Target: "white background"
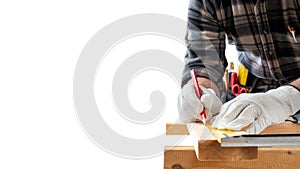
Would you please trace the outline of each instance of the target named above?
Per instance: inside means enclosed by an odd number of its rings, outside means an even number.
[[[133,169],[148,168],[163,168],[163,156],[145,160],[132,160],[124,159],[108,154],[92,143],[82,130],[76,116],[72,98],[72,81],[77,60],[83,47],[92,36],[103,27],[123,17],[143,13],[158,13],[171,15],[186,20],[188,0],[157,0],[147,1],[143,0],[111,1],[64,1],[60,0],[46,1],[31,0],[25,1],[10,0],[12,1],[1,1],[0,6],[0,168],[90,168],[129,168]],[[129,95],[133,100],[137,97],[134,92]],[[124,134],[134,137],[134,133],[128,133],[128,129]],[[170,116],[171,122],[177,119]],[[184,55],[184,51],[177,56]],[[132,86],[140,84],[136,82]],[[137,107],[138,110],[144,107]]]

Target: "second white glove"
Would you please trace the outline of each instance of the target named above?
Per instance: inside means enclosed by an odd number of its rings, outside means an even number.
[[[265,93],[243,94],[240,95],[234,99],[224,104],[221,109],[219,114],[216,118],[212,125],[214,128],[223,129],[240,130],[246,126],[250,125],[246,130],[247,132],[252,133],[259,133],[268,126],[285,121],[288,117],[295,114],[300,108],[300,92],[292,86],[283,86],[276,89],[272,89]]]

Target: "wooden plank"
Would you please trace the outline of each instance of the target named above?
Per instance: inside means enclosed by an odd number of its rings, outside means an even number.
[[[187,128],[186,124],[177,124],[167,123],[166,126],[166,135],[189,135],[189,132]]]
[[[220,144],[215,136],[211,134],[211,131],[201,123],[189,123],[191,124],[187,124],[191,137],[194,143],[194,147],[197,158],[201,161],[214,161],[218,160],[233,161],[248,160],[252,160],[257,159],[258,151],[257,152],[257,147],[221,147]]]
[[[276,134],[280,133],[285,134],[290,133],[295,134],[300,133],[300,123],[296,124],[288,122],[286,122],[284,123],[276,124],[272,125],[265,129],[262,133],[265,134]],[[169,135],[188,135],[189,133],[188,129],[186,126],[186,124],[180,123],[182,124],[167,123],[166,126],[166,134]]]
[[[164,153],[164,169],[212,169],[216,168],[233,169],[299,169],[300,167],[299,159],[300,159],[300,147],[284,147],[262,148],[258,149],[258,160],[249,160],[235,161],[237,162],[231,161],[199,161],[195,155],[194,150],[190,147],[181,147],[177,149],[173,147],[171,150],[166,150]]]
[[[300,132],[300,123],[296,124],[288,122],[284,122],[286,123],[283,123],[272,125],[265,129],[262,133],[263,134],[299,134]]]
[[[194,150],[193,146],[182,146],[180,147],[166,147],[164,154],[164,168],[167,169],[211,169],[215,168],[234,169],[275,169],[300,169],[300,163],[298,162],[300,158],[300,147],[282,147],[260,148],[257,149],[257,160],[242,160],[240,156],[233,157],[236,161],[232,161],[232,159],[226,160],[210,160],[212,159],[204,160],[198,160]],[[285,123],[280,124],[271,126],[262,132],[265,133],[270,133],[274,134],[279,133],[300,133],[300,128],[299,124]],[[220,151],[214,148],[209,150],[205,150],[206,147],[216,147],[216,145],[211,145],[218,143],[212,139],[209,139],[205,141],[199,142],[198,154],[203,152],[209,153],[203,156],[212,156],[216,155]],[[181,132],[172,131],[178,134],[185,130],[180,124]],[[178,124],[169,124],[169,126],[175,126]],[[223,156],[229,156],[226,152]],[[218,156],[222,156],[222,154],[218,154]]]
[[[217,161],[215,160],[232,161],[251,160],[257,159],[258,155],[258,151],[257,147],[221,147],[219,142],[215,140],[207,140],[209,141],[202,142],[198,142],[198,159],[204,161]]]
[[[215,142],[216,140],[216,139],[207,128],[203,127],[205,125],[198,123],[188,123],[187,126],[188,130],[190,134],[190,139],[192,140],[194,148],[196,155],[197,156],[199,160],[204,160],[205,157],[201,157],[202,152],[203,150],[200,151],[200,143],[205,142]]]

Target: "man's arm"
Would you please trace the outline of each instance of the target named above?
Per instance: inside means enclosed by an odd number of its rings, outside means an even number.
[[[188,16],[188,25],[186,36],[187,51],[185,57],[185,65],[182,78],[182,89],[178,97],[178,108],[181,120],[184,122],[190,122],[200,118],[199,113],[205,108],[207,115],[207,120],[218,113],[222,104],[222,100],[225,101],[226,95],[223,89],[225,89],[223,78],[224,72],[227,65],[227,61],[225,55],[225,31],[222,25],[222,20],[220,17],[221,8],[213,1],[191,0],[190,2]],[[202,95],[201,100],[196,96],[194,88],[191,82],[191,75],[190,71],[194,69],[199,82]]]
[[[189,5],[188,22],[188,26],[186,35],[186,39],[187,51],[185,57],[185,66],[183,71],[182,82],[182,87],[191,80],[190,72],[192,69],[196,69],[196,75],[199,79],[200,85],[207,88],[212,88],[223,101],[225,101],[225,87],[223,81],[223,77],[225,69],[227,66],[227,61],[225,55],[225,31],[218,16],[220,16],[220,7],[213,3],[208,3],[211,1],[191,0]]]

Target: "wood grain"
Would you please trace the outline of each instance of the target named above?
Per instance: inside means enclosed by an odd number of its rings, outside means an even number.
[[[300,167],[299,158],[300,160],[300,147],[281,147],[259,148],[257,150],[257,154],[256,159],[245,159],[241,154],[253,153],[256,150],[246,149],[242,151],[229,148],[226,150],[222,147],[218,147],[219,145],[217,141],[211,138],[209,138],[202,140],[198,141],[198,156],[196,156],[194,149],[194,145],[189,146],[169,147],[165,147],[164,158],[164,169],[215,169],[219,168],[228,169],[299,169]],[[269,127],[262,132],[265,134],[270,133],[274,134],[279,133],[300,133],[300,124],[285,123],[274,125]],[[170,133],[173,134],[188,133],[185,125],[169,124],[168,129],[173,128]],[[178,128],[179,128],[179,132],[172,130]],[[228,159],[224,159],[224,156],[229,156]],[[195,134],[190,133],[190,138]],[[208,160],[204,158],[209,157]],[[200,156],[200,160],[198,159]]]
[[[189,132],[187,128],[186,124],[179,124],[167,123],[166,126],[166,135],[189,135]]]
[[[262,134],[299,134],[300,132],[300,123],[296,124],[288,122],[284,122],[286,123],[283,123],[272,125],[268,127],[263,131],[262,130]]]
[[[226,169],[299,169],[300,167],[299,158],[300,160],[300,147],[294,148],[279,147],[273,148],[258,148],[258,159],[254,160],[230,161],[199,161],[195,155],[194,151],[192,147],[184,148],[168,150],[164,152],[164,168],[167,169],[174,169],[172,168],[179,169],[221,169],[219,168]]]
[[[257,159],[258,154],[257,147],[221,147],[221,146],[215,135],[211,134],[211,131],[205,126],[201,123],[191,123],[187,125],[192,141],[193,143],[194,141],[194,147],[197,158],[201,161],[233,161],[248,160],[252,160]]]
[[[285,123],[275,124],[268,127],[263,131],[261,132],[264,134],[279,134],[277,133],[285,134],[290,133],[295,134],[300,133],[300,123],[296,124],[288,122],[283,122]],[[166,126],[166,134],[169,135],[188,135],[189,133],[188,129],[186,125],[182,123],[178,124],[171,123],[167,123]]]

